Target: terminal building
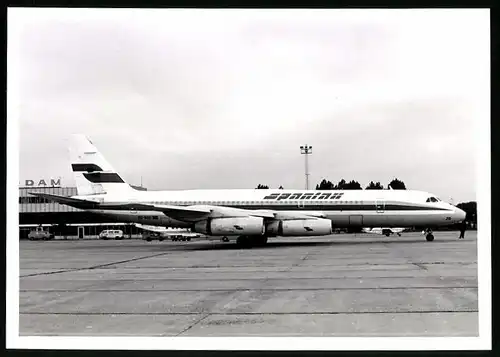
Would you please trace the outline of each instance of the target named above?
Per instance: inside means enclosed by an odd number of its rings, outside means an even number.
[[[76,187],[43,187],[25,186],[19,188],[19,215],[20,239],[26,239],[30,231],[36,227],[42,226],[46,230],[58,237],[67,238],[73,237],[84,238],[97,238],[100,232],[107,229],[119,229],[123,231],[125,237],[130,237],[139,235],[142,232],[133,224],[114,221],[110,218],[47,200],[47,199],[30,195],[29,192],[40,192],[57,195],[66,196],[72,196],[77,195]],[[142,187],[134,186],[134,188],[138,189],[147,190]]]

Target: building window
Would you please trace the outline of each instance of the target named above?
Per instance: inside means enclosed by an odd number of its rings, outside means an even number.
[[[19,197],[19,204],[26,204],[30,203],[37,204],[45,203],[49,203],[52,202],[47,199],[40,197]]]

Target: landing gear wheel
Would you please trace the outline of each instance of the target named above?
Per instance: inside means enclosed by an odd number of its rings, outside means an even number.
[[[266,237],[259,237],[255,239],[255,245],[258,246],[265,246],[267,243],[268,238]]]
[[[238,246],[245,247],[260,246],[264,246],[267,242],[268,237],[256,236],[258,237],[246,236],[242,236],[238,237],[236,242]]]
[[[241,236],[237,238],[236,243],[237,245],[241,247],[246,247],[244,248],[251,246],[249,237],[245,236]]]
[[[429,241],[433,241],[434,239],[434,238],[433,234],[430,233],[426,235],[426,240]]]

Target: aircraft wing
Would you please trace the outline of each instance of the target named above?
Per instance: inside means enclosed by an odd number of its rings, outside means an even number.
[[[323,212],[317,211],[318,212],[311,211],[306,213],[290,212],[285,213],[283,212],[276,212],[275,214],[275,218],[278,219],[311,219],[326,218],[326,216]]]
[[[209,217],[212,211],[209,207],[189,206],[156,205],[152,204],[131,203],[103,203],[99,205],[99,209],[122,210],[152,211],[162,212],[167,216],[177,220],[186,221],[198,221]]]
[[[275,218],[275,214],[271,211],[265,210],[251,210],[220,206],[187,206],[155,205],[151,205],[151,210],[161,211],[166,215],[177,220],[188,221],[199,221],[207,218],[253,216],[265,218]]]
[[[309,212],[306,214],[294,212],[285,212],[266,209],[242,209],[224,206],[191,206],[183,208],[187,210],[194,210],[190,217],[193,221],[198,216],[195,212],[199,210],[207,213],[198,219],[201,220],[209,217],[213,218],[248,217],[261,217],[265,219],[309,219],[326,218],[325,214],[322,212]],[[165,214],[171,216],[170,214],[165,212]]]
[[[261,217],[265,219],[310,219],[325,218],[324,212],[309,212],[306,214],[302,214],[295,212],[288,212],[288,213],[271,210],[255,209],[257,210],[235,208],[231,207],[221,206],[199,205],[187,206],[159,205],[136,203],[111,204],[103,203],[98,207],[102,209],[122,209],[150,211],[158,211],[162,212],[167,216],[180,221],[194,222],[203,220],[209,218],[217,218],[244,217],[248,216]]]

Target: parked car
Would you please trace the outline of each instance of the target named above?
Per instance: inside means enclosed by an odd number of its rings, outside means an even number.
[[[174,241],[190,241],[191,239],[191,237],[186,237],[182,235],[175,235],[171,237],[171,240]]]
[[[149,231],[143,231],[142,236],[143,238],[141,239],[148,241],[156,240],[163,241],[164,239],[163,235],[159,232]]]
[[[122,230],[103,230],[99,235],[99,239],[107,240],[108,239],[114,239],[119,240],[123,239],[124,235]]]
[[[46,231],[41,227],[37,227],[28,234],[28,239],[31,240],[47,240],[54,239],[54,234],[50,233],[51,232]]]

